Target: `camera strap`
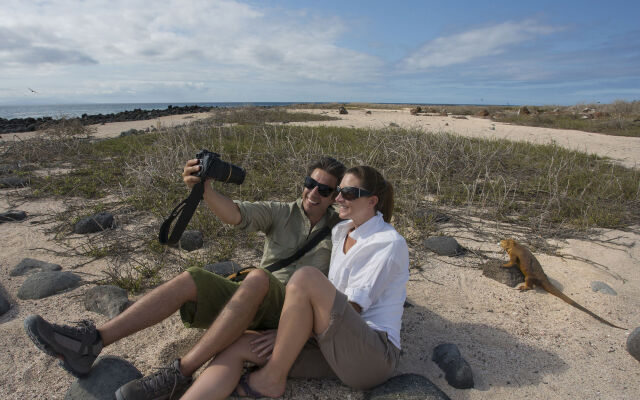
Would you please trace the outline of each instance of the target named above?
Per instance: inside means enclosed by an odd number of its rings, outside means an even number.
[[[292,255],[284,259],[278,261],[264,268],[272,272],[274,272],[287,266],[300,258],[319,243],[321,241],[331,232],[331,228],[325,226],[324,228],[320,229],[314,237],[309,240]]]
[[[159,236],[159,242],[162,244],[174,244],[179,241],[185,229],[193,215],[198,205],[203,198],[204,188],[204,183],[202,182],[195,184],[190,194],[187,198],[177,205],[160,227]],[[169,234],[172,222],[177,217],[178,219],[173,228],[170,235]]]
[[[204,189],[204,183],[200,182],[195,185],[188,197],[177,205],[161,226],[158,239],[161,244],[174,244],[178,242],[203,197]],[[300,258],[331,233],[331,229],[328,225],[321,229],[309,240],[293,254],[270,265],[264,268],[272,272],[274,272],[287,266]],[[177,217],[178,219],[170,233],[171,224]]]

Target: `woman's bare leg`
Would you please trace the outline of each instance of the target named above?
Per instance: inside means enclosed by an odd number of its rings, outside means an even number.
[[[269,289],[269,277],[264,271],[258,269],[251,271],[194,347],[189,350],[181,359],[180,363],[183,374],[191,375],[215,355],[236,341],[250,325],[266,295]]]
[[[217,355],[183,396],[181,400],[196,400],[205,399],[209,400],[218,399],[226,399],[232,392],[235,388],[240,378],[243,368],[244,361],[249,361],[261,365],[267,362],[266,358],[259,357],[256,353],[252,352],[252,347],[250,342],[260,336],[260,333],[248,331],[231,345]]]
[[[329,327],[330,315],[336,293],[336,289],[331,283],[318,269],[311,267],[306,267],[299,270],[292,276],[287,285],[284,305],[280,320],[274,348],[271,357],[265,366],[258,371],[250,375],[248,382],[250,387],[268,397],[278,397],[283,395],[286,387],[286,379],[289,371],[312,332],[319,333],[326,331]]]

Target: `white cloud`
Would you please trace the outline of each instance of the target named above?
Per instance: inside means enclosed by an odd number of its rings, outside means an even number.
[[[554,33],[557,29],[549,26],[541,25],[532,20],[526,20],[519,22],[508,22],[483,28],[476,29],[453,35],[438,38],[430,41],[404,59],[401,64],[406,71],[412,71],[468,63],[477,58],[500,54],[505,52],[512,46],[532,40],[539,36]]]
[[[255,6],[231,0],[211,0],[171,1],[150,3],[146,0],[90,0],[81,2],[68,0],[35,1],[5,0],[0,18],[0,32],[20,40],[20,48],[0,49],[0,75],[21,70],[33,72],[47,70],[50,74],[75,64],[99,64],[103,67],[115,67],[119,72],[152,69],[162,73],[168,81],[175,75],[185,75],[185,71],[193,71],[187,80],[212,79],[231,71],[230,79],[266,79],[284,81],[307,79],[322,81],[366,81],[375,76],[381,64],[377,58],[339,46],[335,43],[345,31],[345,23],[338,19],[323,22],[315,21],[312,16],[292,18],[284,18],[263,6]]]

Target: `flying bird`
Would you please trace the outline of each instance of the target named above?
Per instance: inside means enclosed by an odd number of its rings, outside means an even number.
[[[31,88],[28,88],[32,93],[37,94],[39,93]]]

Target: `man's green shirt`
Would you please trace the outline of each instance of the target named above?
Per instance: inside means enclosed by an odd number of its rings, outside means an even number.
[[[236,227],[249,231],[262,231],[266,236],[260,267],[265,267],[290,256],[305,243],[308,239],[325,226],[333,227],[340,220],[333,207],[329,207],[322,219],[312,228],[309,219],[302,208],[302,198],[294,202],[288,203],[268,201],[252,202],[234,201],[238,206],[243,219]],[[279,280],[286,284],[295,270],[304,266],[313,266],[319,269],[326,275],[328,274],[331,254],[331,239],[329,235],[300,258],[289,265],[273,273]]]

